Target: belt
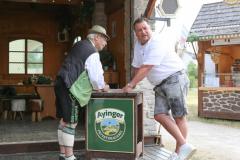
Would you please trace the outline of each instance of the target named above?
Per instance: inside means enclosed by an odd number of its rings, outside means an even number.
[[[164,84],[165,83],[171,78],[175,76],[184,74],[185,72],[184,68],[183,70],[181,70],[177,72],[174,73],[163,80],[162,80],[160,84],[159,84],[154,87],[158,87]]]

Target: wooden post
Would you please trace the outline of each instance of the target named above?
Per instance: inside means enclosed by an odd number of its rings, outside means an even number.
[[[147,3],[147,7],[144,13],[144,17],[149,18],[150,18],[151,15],[155,6],[155,4],[156,0],[149,0],[148,5]]]

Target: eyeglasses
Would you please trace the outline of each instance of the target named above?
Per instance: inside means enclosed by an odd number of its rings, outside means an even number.
[[[104,36],[100,34],[99,33],[99,37],[100,37],[106,41],[107,43],[107,38]]]

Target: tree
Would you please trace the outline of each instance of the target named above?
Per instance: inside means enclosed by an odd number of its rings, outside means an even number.
[[[198,75],[197,72],[197,65],[192,62],[191,61],[188,65],[187,70],[188,70],[188,74],[190,82],[190,88],[196,88],[197,86]]]

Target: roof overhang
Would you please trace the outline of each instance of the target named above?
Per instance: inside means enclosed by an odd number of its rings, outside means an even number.
[[[225,26],[215,27],[210,27],[202,28],[192,29],[190,34],[188,38],[188,41],[204,41],[220,39],[238,38],[240,38],[240,25],[233,25],[229,26]]]
[[[210,40],[225,39],[236,38],[240,38],[240,33],[236,34],[232,34],[224,35],[211,35],[203,36],[199,36],[199,40],[197,41],[206,41]]]

